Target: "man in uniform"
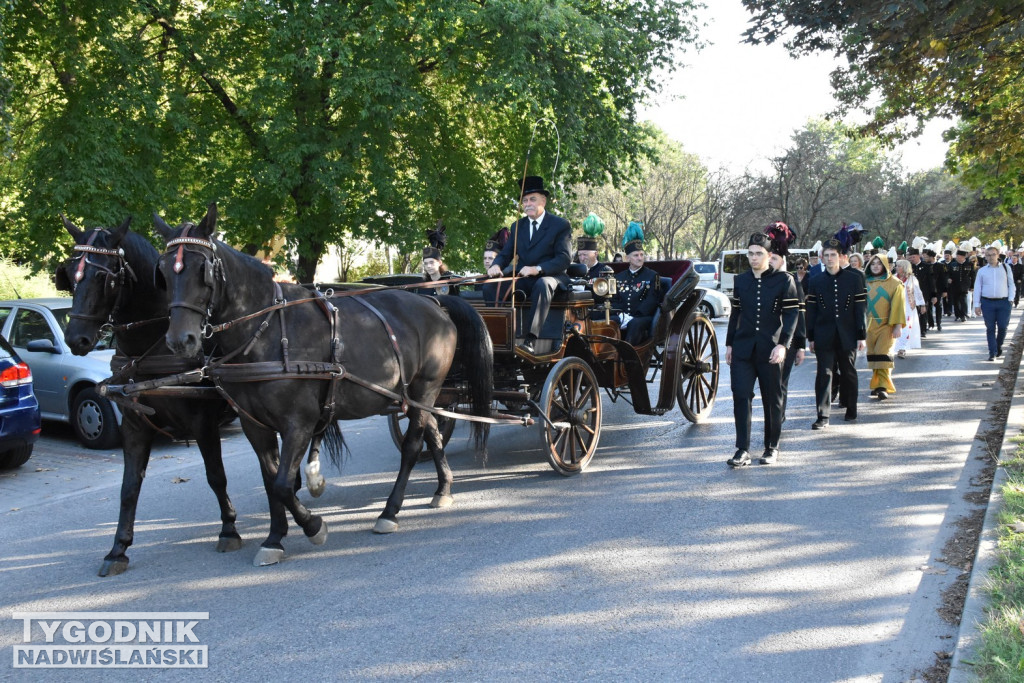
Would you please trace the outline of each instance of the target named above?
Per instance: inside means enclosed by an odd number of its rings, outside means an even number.
[[[577,237],[577,251],[579,262],[587,266],[588,270],[587,279],[590,280],[602,276],[602,272],[606,265],[598,261],[598,243],[596,237],[584,236]]]
[[[750,464],[749,450],[751,437],[752,405],[755,381],[759,384],[765,415],[764,451],[760,460],[762,464],[773,464],[779,456],[783,403],[781,380],[783,365],[798,322],[799,302],[795,281],[788,273],[776,271],[770,267],[769,259],[773,241],[764,233],[754,233],[749,238],[747,256],[751,269],[739,275],[734,281],[733,302],[726,338],[726,363],[730,365],[736,432],[736,452],[727,463],[730,467],[742,467]]]
[[[936,331],[941,332],[942,328],[943,307],[947,294],[947,275],[945,263],[937,258],[937,253],[931,249],[925,249],[925,260],[932,266],[932,297],[928,303],[932,316],[932,323]]]
[[[556,290],[569,282],[565,272],[571,261],[571,228],[567,219],[545,212],[550,192],[544,188],[543,179],[538,176],[526,176],[522,185],[521,202],[525,215],[513,225],[511,236],[486,273],[492,277],[500,277],[504,268],[513,265],[520,277],[515,280],[515,290],[524,292],[530,298],[530,307],[524,320],[524,341],[517,348],[530,355],[535,355],[535,344],[550,308],[551,301]]]
[[[817,366],[815,387],[817,418],[811,429],[822,430],[829,424],[834,363],[838,361],[841,385],[840,394],[846,407],[846,421],[857,420],[857,375],[855,367],[856,352],[866,347],[866,289],[864,277],[856,270],[839,268],[839,255],[846,247],[834,237],[824,244],[822,259],[826,266],[825,274],[808,283],[808,293],[805,299],[806,332],[810,350],[816,354]]]
[[[934,296],[934,282],[932,268],[932,264],[922,259],[920,248],[911,246],[908,250],[908,259],[912,265],[913,273],[919,284],[920,289],[925,302],[925,310],[918,313],[920,329],[920,335],[922,339],[927,337],[927,331],[933,327],[931,302]]]
[[[956,322],[966,322],[968,305],[967,298],[970,291],[973,287],[974,279],[974,271],[967,259],[970,250],[966,241],[958,247],[954,260],[947,266],[947,279],[949,295],[952,300],[953,314]]]
[[[946,248],[943,253],[943,259],[941,263],[944,272],[946,276],[943,289],[944,294],[943,301],[943,311],[945,316],[949,317],[953,315],[953,295],[951,285],[950,267],[954,262],[952,256],[952,250]]]
[[[1024,251],[1017,251],[1014,255],[1011,265],[1015,288],[1013,306],[1017,307],[1020,297],[1022,284],[1024,284]]]
[[[642,240],[635,239],[625,245],[626,260],[629,264],[628,268],[616,274],[617,286],[617,293],[612,299],[612,307],[621,312],[620,319],[624,333],[623,338],[632,345],[638,346],[649,338],[654,316],[661,299],[660,276],[652,269],[645,266],[645,254]]]

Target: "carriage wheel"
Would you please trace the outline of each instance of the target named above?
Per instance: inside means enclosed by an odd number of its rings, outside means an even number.
[[[409,417],[405,414],[397,411],[388,414],[389,429],[393,442],[400,453],[408,427]],[[455,419],[434,415],[442,438],[443,447],[447,447],[456,425]],[[420,461],[430,458],[425,441],[421,447]],[[442,407],[447,410],[452,410],[458,406],[455,404]]]
[[[554,470],[566,476],[580,473],[587,467],[596,450],[600,434],[602,411],[600,390],[595,374],[589,365],[577,357],[569,356],[559,361],[549,372],[542,389],[539,405],[550,422],[540,420],[543,443],[550,464]]]
[[[715,401],[719,379],[719,352],[714,327],[705,316],[693,311],[686,322],[681,341],[680,377],[677,392],[677,399],[681,411],[688,420],[695,423],[702,421],[710,414]]]

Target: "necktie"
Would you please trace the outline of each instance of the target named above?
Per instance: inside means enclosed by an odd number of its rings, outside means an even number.
[[[532,241],[533,238],[537,228],[537,223],[536,219],[531,221],[531,225],[530,240]]]

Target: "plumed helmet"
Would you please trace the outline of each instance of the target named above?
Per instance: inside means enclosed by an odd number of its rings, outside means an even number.
[[[784,256],[789,254],[789,245],[793,243],[796,239],[796,234],[788,225],[780,221],[776,221],[765,227],[764,233],[770,240],[772,245],[769,250],[778,255]]]

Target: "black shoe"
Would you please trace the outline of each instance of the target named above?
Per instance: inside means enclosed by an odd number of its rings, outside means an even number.
[[[940,325],[936,327],[936,331],[941,332],[942,330],[942,329],[941,325]]]
[[[534,340],[527,338],[522,343],[518,345],[518,349],[530,355],[536,355],[534,344]]]
[[[856,421],[858,416],[856,411],[847,410],[845,415],[844,420],[848,422]]]
[[[995,360],[995,356],[990,354],[988,358],[988,361],[993,361]]]
[[[829,422],[829,418],[823,417],[819,417],[818,420],[813,423],[811,427],[812,430],[820,430],[824,429],[828,426]]]
[[[997,357],[1001,357],[1003,353],[1003,351],[1001,347],[998,347],[995,356]]]
[[[731,468],[736,468],[748,466],[751,462],[751,460],[748,452],[739,448],[734,455],[727,463]]]
[[[766,465],[775,463],[777,461],[779,454],[779,450],[776,448],[766,448],[763,453],[760,459],[760,464]]]
[[[880,400],[885,400],[889,398],[888,393],[883,389],[879,389],[877,395]]]

